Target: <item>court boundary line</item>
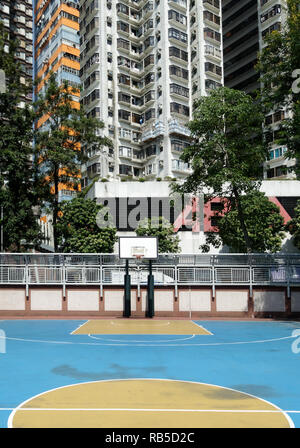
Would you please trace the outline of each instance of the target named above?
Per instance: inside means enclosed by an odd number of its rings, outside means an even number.
[[[275,338],[263,340],[243,341],[204,343],[174,344],[170,343],[166,344],[155,344],[154,342],[148,341],[151,343],[137,343],[131,344],[127,342],[121,343],[101,343],[83,342],[48,340],[31,339],[19,338],[15,338],[6,336],[4,337],[0,336],[0,339],[11,340],[23,342],[42,343],[48,344],[71,345],[103,346],[111,346],[146,347],[189,347],[212,346],[237,345],[265,343],[285,340],[290,339],[294,339],[298,337],[297,335],[292,335],[279,338]],[[89,336],[86,334],[79,334],[78,336]],[[194,335],[197,336],[206,336],[204,335]]]
[[[196,326],[200,327],[200,328],[208,333],[207,335],[214,335],[214,333],[213,333],[209,330],[208,330],[202,325],[198,324],[193,320],[190,321],[196,325]]]
[[[172,379],[148,378],[125,378],[121,379],[117,379],[101,380],[70,384],[69,385],[61,386],[45,391],[34,396],[26,400],[21,403],[13,410],[9,416],[7,423],[7,428],[12,428],[13,419],[17,411],[22,410],[22,406],[36,398],[51,392],[65,388],[68,388],[85,384],[90,384],[107,382],[126,381],[154,381],[173,382],[195,384],[215,387],[220,389],[224,389],[246,395],[252,398],[254,398],[276,408],[277,412],[280,412],[284,415],[290,426],[290,428],[295,428],[295,424],[289,415],[277,405],[262,398],[256,396],[252,394],[227,387],[213,384],[194,381]]]
[[[75,331],[79,330],[79,329],[90,321],[90,319],[87,320],[74,329],[71,333],[68,334],[73,335]]]
[[[148,324],[144,325],[145,326],[151,326],[152,324],[155,328],[158,327],[166,327],[170,325],[171,321],[167,321],[166,322],[165,324],[153,325],[153,323],[154,322],[156,323],[161,322],[165,322],[165,321],[152,321],[148,320],[145,319],[146,322],[149,322],[149,325]],[[125,325],[119,324],[114,322],[114,320],[110,320],[110,324],[117,327],[121,327]],[[135,320],[130,320],[129,322],[141,322],[141,320],[133,321]],[[143,325],[137,325],[138,327],[142,327]],[[128,322],[129,321],[127,319],[126,322]]]
[[[105,340],[113,342],[122,342],[121,340],[106,339],[104,338],[99,337],[99,338],[92,334],[88,334],[88,337],[98,340]],[[193,335],[189,335],[188,337],[181,339],[175,339],[172,341],[156,341],[157,343],[160,342],[170,342],[183,341],[187,340],[192,339],[196,336],[194,333]],[[129,340],[123,342],[129,343],[131,342],[136,343],[144,343],[147,341],[127,341]],[[126,334],[123,336],[131,336],[127,334]],[[153,334],[149,334],[149,336],[153,336]],[[134,336],[136,336],[136,334],[131,335]],[[140,336],[144,336],[146,335],[142,335]],[[158,335],[156,336],[160,336],[162,335]],[[167,335],[165,336],[169,336],[171,335]],[[178,335],[173,335],[176,336]],[[198,335],[201,336],[203,335]],[[148,336],[147,334],[146,336]]]

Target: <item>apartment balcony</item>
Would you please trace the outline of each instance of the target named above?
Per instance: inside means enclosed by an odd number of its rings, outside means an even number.
[[[129,16],[127,16],[126,20],[128,20],[131,25],[138,26],[142,23],[142,16],[140,12],[138,11],[131,10]]]
[[[187,137],[190,137],[190,132],[188,128],[182,123],[181,123],[176,119],[172,119],[171,121],[170,119],[168,126],[168,130],[169,134],[174,134],[183,135]]]
[[[212,21],[206,17],[204,17],[204,24],[214,29],[214,30],[219,32],[220,30],[220,23],[215,23],[217,22]]]
[[[278,0],[260,0],[260,5],[262,13],[264,11],[266,11],[273,6],[278,3]]]
[[[220,9],[220,0],[204,0],[203,2],[203,6],[209,10],[215,13],[219,13]]]
[[[190,167],[188,163],[184,163],[183,161],[174,159],[173,161],[172,159],[172,171],[182,173],[186,173],[190,171]]]
[[[145,21],[149,18],[150,18],[154,10],[154,2],[153,0],[149,0],[145,6],[143,7],[142,11],[142,15],[143,21]],[[147,7],[146,9],[146,5],[148,5]]]
[[[219,66],[211,63],[209,62],[205,62],[205,75],[211,76],[215,79],[219,80],[219,82],[222,78],[222,67]]]
[[[168,3],[169,3],[169,7],[174,7],[179,10],[183,12],[186,12],[187,6],[187,0],[169,0]]]
[[[117,3],[117,13],[118,17],[122,18],[126,20],[128,20],[130,16],[129,7],[121,3]]]
[[[186,32],[187,28],[187,23],[183,23],[178,21],[173,18],[169,19],[169,25],[171,26],[175,26],[175,27],[180,29],[185,32]]]
[[[220,63],[220,61],[222,57],[222,53],[220,49],[211,45],[208,44],[204,46],[204,50],[205,56],[211,59]]]
[[[127,42],[121,39],[118,39],[117,44],[117,50],[120,52],[122,52],[128,55],[130,52],[130,45],[128,40]]]
[[[141,137],[141,141],[144,142],[148,140],[154,139],[165,134],[165,128],[164,124],[160,121],[156,121],[156,122],[150,125],[146,125],[143,129],[143,131]]]

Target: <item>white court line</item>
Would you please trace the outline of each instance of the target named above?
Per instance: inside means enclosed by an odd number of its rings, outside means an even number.
[[[80,325],[74,330],[69,334],[73,335],[74,333],[75,332],[87,323],[90,321],[88,320],[86,321]]]
[[[47,393],[84,384],[91,384],[108,382],[113,383],[113,382],[126,381],[154,381],[183,383],[196,384],[198,385],[213,386],[218,388],[240,393],[249,397],[257,399],[274,407],[285,416],[290,426],[290,428],[294,428],[295,426],[293,421],[286,411],[284,411],[276,405],[262,398],[256,396],[252,394],[227,387],[218,385],[193,381],[182,380],[151,378],[125,378],[121,379],[115,379],[105,380],[91,381],[83,383],[71,384],[66,386],[62,386],[54,388],[36,395],[24,401],[18,405],[18,407],[14,408],[9,416],[8,421],[8,428],[12,428],[13,419],[16,412],[22,408],[23,405],[26,410],[25,405],[34,399],[42,396]]]
[[[19,407],[15,408],[0,408],[0,411],[15,411],[13,410],[22,411],[97,411],[101,412],[105,411],[110,412],[110,411],[147,412],[186,412],[209,413],[291,413],[300,414],[300,410],[254,410],[226,409],[167,409],[157,408],[159,409],[137,408],[26,408]]]
[[[62,341],[58,341],[31,339],[20,338],[4,337],[0,336],[0,339],[19,341],[23,342],[44,343],[48,344],[73,345],[78,345],[101,346],[113,346],[146,347],[183,347],[206,346],[214,346],[235,345],[252,344],[265,343],[279,341],[289,339],[294,339],[299,336],[293,335],[285,337],[264,340],[244,341],[233,342],[207,343],[172,344],[173,343],[163,344],[162,343],[158,344],[153,343],[151,344],[141,343],[137,344],[121,343],[102,343],[80,342]]]
[[[203,330],[210,334],[210,335],[214,335],[214,334],[201,325],[197,324],[195,321],[191,321],[192,323],[199,327]]]
[[[97,337],[93,335],[89,334],[88,335],[91,339],[101,340],[113,342],[122,342],[122,340],[118,340],[106,338]],[[172,342],[188,340],[193,338],[197,335],[192,335],[186,338],[169,340],[155,341],[156,342]],[[145,343],[148,341],[141,341],[131,340],[133,341],[127,340],[123,341],[128,343],[133,342],[141,343]],[[150,336],[152,336],[151,334]],[[150,340],[149,342],[151,342]]]
[[[134,324],[138,327],[150,326],[153,327],[164,327],[170,325],[170,321],[167,322],[163,324],[159,323],[158,325],[153,325],[152,322],[146,323],[144,323],[144,322],[139,325],[136,325],[136,323]],[[124,324],[120,324],[113,321],[110,321],[111,325],[119,326],[120,327],[124,327]],[[126,324],[125,325],[126,327]]]

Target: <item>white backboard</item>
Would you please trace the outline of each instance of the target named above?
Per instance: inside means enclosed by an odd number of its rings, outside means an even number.
[[[135,259],[140,256],[144,259],[156,259],[158,256],[158,241],[157,237],[119,237],[119,257],[122,259]]]

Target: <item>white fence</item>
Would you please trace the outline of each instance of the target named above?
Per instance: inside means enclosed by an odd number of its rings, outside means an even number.
[[[272,285],[295,286],[300,285],[300,256],[294,255],[263,255],[259,254],[247,255],[243,254],[193,255],[175,255],[161,254],[158,259],[153,261],[153,270],[155,285],[210,285],[214,287],[220,285]],[[33,285],[118,285],[124,284],[125,262],[115,255],[105,254],[0,254],[0,284]],[[147,283],[148,265],[147,261],[137,263],[131,260],[129,264],[132,285],[142,285]]]

